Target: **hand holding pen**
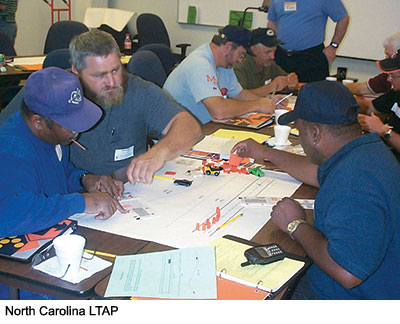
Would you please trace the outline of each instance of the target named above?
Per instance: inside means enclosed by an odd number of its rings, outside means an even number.
[[[288,103],[287,99],[294,94],[292,93],[289,94],[284,97],[276,96],[275,95],[272,99],[275,103],[276,109],[286,109]]]

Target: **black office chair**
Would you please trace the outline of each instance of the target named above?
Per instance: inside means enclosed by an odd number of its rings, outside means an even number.
[[[172,53],[170,48],[163,44],[149,44],[139,48],[138,51],[147,50],[145,51],[150,51],[156,54],[161,62],[165,72],[168,77],[169,74],[172,70],[174,62],[173,53]]]
[[[18,81],[10,81],[4,80],[6,81],[0,81],[0,111],[11,101],[21,88],[18,84]],[[10,39],[6,33],[0,31],[0,53],[6,56],[16,56],[16,52],[12,43]]]
[[[89,31],[88,27],[84,24],[80,22],[74,21],[59,21],[52,25],[49,30],[46,37],[44,49],[44,54],[47,54],[56,49],[68,48],[71,40],[75,35],[81,34],[87,31]]]
[[[171,46],[169,36],[165,26],[163,22],[160,17],[154,14],[148,13],[144,13],[139,15],[136,22],[137,26],[138,37],[139,43],[139,48],[146,45],[151,44],[163,44],[170,48]],[[174,54],[174,65],[179,64],[186,56],[186,51],[188,46],[192,45],[187,43],[182,43],[175,46],[181,49],[181,54]]]
[[[5,55],[6,56],[16,56],[16,52],[12,43],[10,39],[7,34],[1,31],[0,32],[0,53]]]
[[[112,35],[116,41],[120,49],[121,53],[126,54],[130,54],[134,52],[135,50],[136,49],[132,48],[131,53],[125,53],[124,45],[124,41],[127,33],[129,33],[128,27],[126,25],[120,32],[109,26],[105,24],[101,24],[97,29],[104,31]],[[134,44],[131,45],[134,46]]]
[[[69,49],[65,48],[63,49],[58,49],[50,52],[46,57],[43,62],[43,68],[52,67],[58,67],[64,69],[70,69],[71,67]]]
[[[156,54],[151,51],[141,50],[133,54],[127,65],[127,70],[131,73],[139,76],[145,80],[150,81],[156,84],[160,87],[162,87],[167,77],[161,62]]]

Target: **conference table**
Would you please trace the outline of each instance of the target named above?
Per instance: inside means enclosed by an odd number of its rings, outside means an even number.
[[[110,267],[101,271],[77,284],[73,284],[54,277],[49,276],[31,268],[31,265],[8,259],[0,258],[0,283],[10,286],[10,299],[18,299],[19,295],[19,289],[29,290],[63,299],[83,299],[104,298],[104,294],[112,268]],[[140,253],[163,251],[173,248],[171,247],[153,242],[125,237],[79,226],[76,233],[85,237],[87,242],[85,248],[104,252],[116,255],[128,255]],[[261,245],[272,243],[277,243],[286,251],[301,256],[306,256],[300,245],[283,232],[270,220],[256,233],[252,240],[254,242]],[[292,196],[293,198],[306,199],[313,199],[317,193],[317,189],[308,185],[302,184]],[[232,126],[227,126],[210,122],[203,126],[203,134],[207,135],[212,133],[220,128],[224,128],[236,130],[242,130],[244,129]],[[271,127],[264,127],[256,132],[272,135],[273,131]],[[313,220],[313,210],[306,210],[306,220],[312,224]],[[278,299],[284,298],[288,291],[284,289],[273,298]],[[290,139],[293,144],[298,144],[298,138],[291,135]],[[115,259],[108,257],[101,257],[111,262]]]

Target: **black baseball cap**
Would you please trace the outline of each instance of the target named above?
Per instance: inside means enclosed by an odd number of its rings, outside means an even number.
[[[379,61],[376,62],[379,69],[384,73],[388,73],[399,72],[400,70],[400,50],[399,50],[395,53],[389,58]]]
[[[276,34],[274,30],[269,28],[258,28],[252,31],[252,38],[250,42],[250,45],[254,45],[260,43],[268,47],[274,47],[280,44],[283,44],[283,42],[277,38]]]
[[[240,26],[236,25],[228,25],[223,28],[219,29],[219,33],[222,39],[226,38],[229,41],[233,42],[245,48],[248,54],[253,55],[255,55],[251,52],[250,47],[250,41],[252,37],[252,32],[249,30]]]
[[[359,106],[350,91],[341,83],[334,81],[322,80],[324,81],[312,82],[301,87],[295,106],[293,110],[280,116],[278,120],[278,124],[285,125],[298,119],[302,119],[314,123],[336,125],[356,122],[358,113]]]

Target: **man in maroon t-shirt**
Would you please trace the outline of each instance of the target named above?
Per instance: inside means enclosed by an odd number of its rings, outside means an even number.
[[[358,96],[373,95],[390,92],[391,87],[391,83],[387,79],[387,74],[383,73],[369,79],[368,81],[364,82],[346,84],[346,86],[353,94]],[[385,58],[389,58],[400,49],[400,32],[396,32],[385,39],[383,44],[384,48]]]

